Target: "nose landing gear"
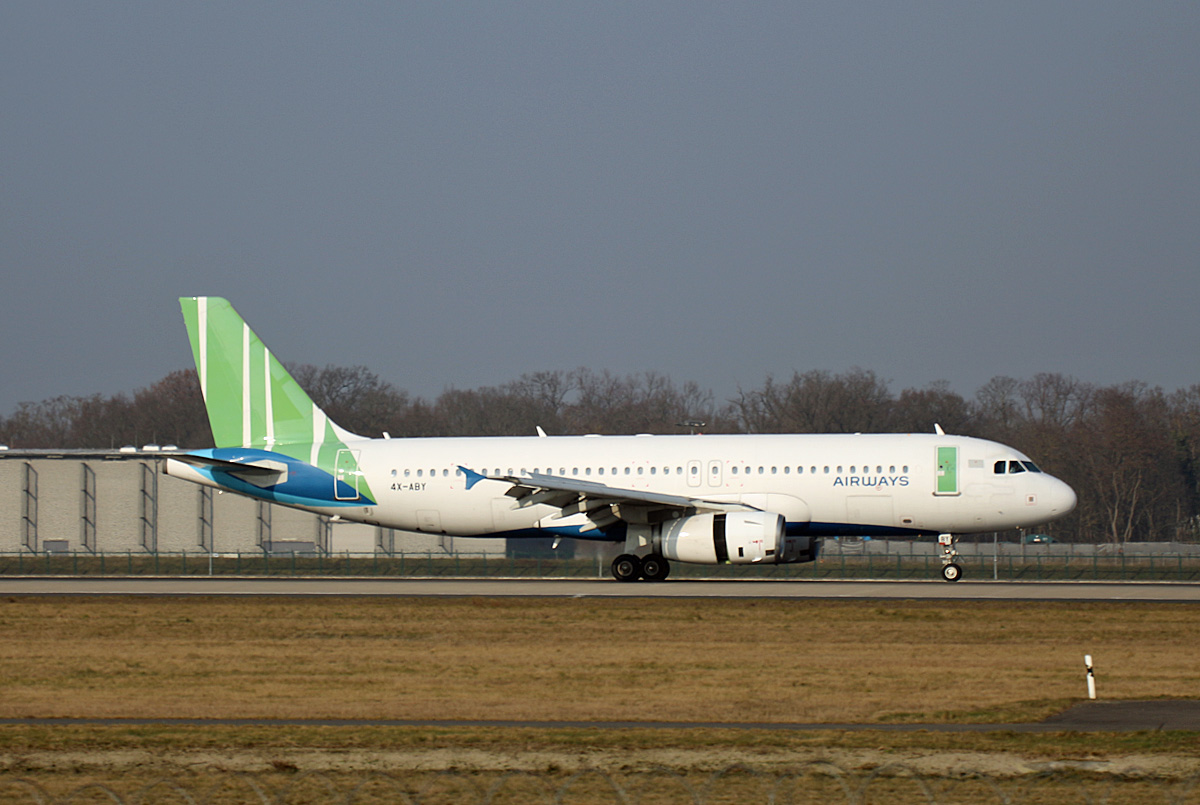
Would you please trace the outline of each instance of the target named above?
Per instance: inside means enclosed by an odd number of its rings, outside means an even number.
[[[954,534],[944,533],[938,535],[938,542],[941,547],[941,557],[943,565],[941,572],[943,579],[948,582],[956,582],[961,578],[962,569],[955,561],[959,555],[954,547],[955,539]]]

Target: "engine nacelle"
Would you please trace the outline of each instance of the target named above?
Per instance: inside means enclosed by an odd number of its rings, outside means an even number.
[[[778,514],[766,512],[729,512],[725,513],[697,515],[663,523],[660,531],[654,535],[654,549],[667,559],[700,564],[725,564],[775,563],[781,560],[784,543],[784,518]]]

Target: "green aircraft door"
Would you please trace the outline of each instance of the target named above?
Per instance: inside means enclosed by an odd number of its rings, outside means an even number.
[[[958,447],[954,446],[936,447],[936,482],[935,495],[959,495],[958,460]]]

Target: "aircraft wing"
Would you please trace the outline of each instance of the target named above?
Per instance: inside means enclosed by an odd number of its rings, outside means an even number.
[[[583,513],[586,519],[579,531],[605,528],[619,521],[644,524],[657,523],[682,515],[688,515],[703,511],[723,511],[752,508],[743,504],[611,486],[597,482],[537,473],[521,476],[486,476],[461,467],[467,478],[468,489],[483,479],[511,484],[506,494],[514,499],[513,508],[520,509],[542,504],[560,509],[555,520]]]

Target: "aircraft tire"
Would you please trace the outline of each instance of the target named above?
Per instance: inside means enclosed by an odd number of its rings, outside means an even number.
[[[664,557],[658,554],[650,554],[642,559],[642,576],[645,581],[663,581],[668,577],[670,570],[670,564]]]
[[[622,554],[614,559],[611,566],[611,571],[614,578],[620,582],[632,582],[637,580],[642,574],[642,561],[637,557],[630,554]]]
[[[948,582],[956,582],[962,577],[962,570],[960,566],[954,563],[950,563],[943,566],[941,573],[944,580]]]

